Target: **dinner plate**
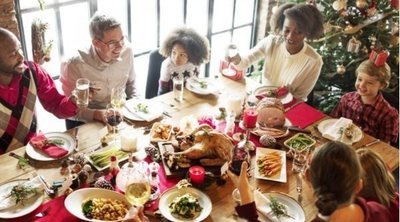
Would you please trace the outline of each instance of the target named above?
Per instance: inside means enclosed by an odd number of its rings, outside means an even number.
[[[260,86],[254,90],[253,96],[254,96],[257,101],[259,99],[255,96],[265,91],[271,90],[275,90],[279,87],[273,86]],[[289,91],[288,93],[281,97],[278,97],[284,105],[289,103],[293,101],[294,97],[293,96]]]
[[[286,162],[286,152],[281,150],[257,147],[256,150],[256,161],[255,178],[285,183],[287,181]],[[262,175],[259,171],[259,167],[257,163],[257,159],[258,160],[263,156],[268,153],[272,153],[273,152],[277,152],[280,154],[281,158],[281,168],[280,172],[277,173],[270,176],[266,176]]]
[[[278,192],[271,192],[267,193],[263,193],[267,198],[274,197],[279,202],[286,206],[287,211],[288,215],[292,217],[293,218],[287,217],[280,217],[279,220],[281,222],[304,222],[305,220],[305,214],[304,210],[298,202],[292,197],[286,194]],[[265,206],[268,207],[270,206]]]
[[[110,220],[106,220],[108,221],[103,220],[91,219],[85,217],[82,211],[82,205],[85,200],[95,198],[105,198],[122,201],[128,205],[126,206],[131,206],[129,202],[126,200],[124,195],[110,190],[99,188],[84,188],[75,191],[68,195],[65,200],[64,203],[65,208],[72,214],[82,220],[94,222],[113,222]],[[115,222],[117,221],[119,220],[115,220]]]
[[[318,125],[318,130],[323,136],[325,132],[326,132],[328,128],[332,126],[339,119],[328,119],[321,121]],[[351,143],[355,143],[359,141],[363,138],[363,133],[361,129],[353,124],[353,128],[352,126],[353,132],[353,136],[351,140]],[[329,139],[328,137],[327,139]]]
[[[133,99],[135,100],[128,100],[125,105],[123,109],[123,116],[131,120],[138,121],[145,121],[149,122],[163,115],[163,107],[160,103],[156,102],[151,102],[148,100],[139,100]],[[142,104],[147,107],[147,113],[140,110],[139,108],[140,104]]]
[[[178,222],[201,221],[208,217],[211,212],[212,208],[212,204],[210,198],[204,193],[200,190],[188,187],[184,187],[179,189],[175,187],[167,190],[161,195],[159,202],[159,209],[162,215],[167,219],[171,221]],[[172,214],[169,209],[169,204],[177,197],[187,193],[189,193],[198,198],[200,206],[203,208],[200,214],[197,218],[187,219],[182,217],[178,217]]]
[[[26,151],[27,155],[33,159],[40,161],[51,161],[59,159],[69,155],[73,151],[76,146],[76,142],[74,138],[70,135],[66,133],[60,132],[52,132],[48,133],[45,133],[46,138],[50,139],[54,139],[61,140],[65,143],[62,145],[57,145],[60,147],[68,151],[68,152],[65,156],[58,158],[56,158],[50,157],[32,147],[30,143],[29,142],[26,146]]]
[[[30,213],[36,209],[40,206],[43,200],[43,195],[44,194],[40,193],[36,195],[23,202],[25,204],[18,204],[12,207],[2,210],[0,210],[0,218],[7,219],[19,217],[23,216]],[[0,193],[10,193],[12,188],[17,185],[29,181],[27,180],[14,180],[0,186]]]
[[[198,79],[190,78],[186,80],[186,88],[190,91],[197,94],[202,95],[206,95],[213,94],[217,93],[219,89],[217,85],[210,79],[204,79],[206,78],[200,79]]]

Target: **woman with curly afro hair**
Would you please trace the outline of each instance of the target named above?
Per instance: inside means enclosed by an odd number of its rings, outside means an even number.
[[[200,65],[209,61],[209,50],[210,52],[209,42],[207,38],[197,33],[194,29],[185,27],[180,27],[173,30],[165,39],[162,43],[159,51],[162,56],[166,57],[161,66],[158,94],[159,95],[163,94],[172,90],[172,79],[176,78],[179,79],[186,79],[195,76],[197,77],[199,73],[199,67]]]
[[[323,18],[320,12],[314,5],[308,4],[303,4],[287,3],[280,6],[270,21],[272,33],[262,40],[252,49],[245,55],[240,56],[239,54],[229,59],[232,62],[240,69],[244,69],[264,58],[263,76],[262,81],[263,85],[286,87],[293,95],[297,99],[306,101],[308,95],[312,90],[319,76],[323,62],[321,57],[304,39],[311,40],[319,38],[323,33]]]

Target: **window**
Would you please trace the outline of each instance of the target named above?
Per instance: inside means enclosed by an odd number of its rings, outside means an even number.
[[[148,55],[150,51],[157,48],[165,35],[173,28],[180,25],[186,25],[192,27],[202,34],[206,35],[210,41],[211,49],[211,62],[204,66],[202,75],[212,76],[217,74],[220,60],[224,57],[224,48],[230,42],[237,44],[240,50],[246,51],[254,44],[255,16],[258,0],[137,0],[46,0],[46,7],[44,11],[40,10],[37,1],[28,1],[16,0],[17,16],[22,23],[20,27],[22,35],[22,42],[27,58],[32,60],[31,33],[30,29],[33,19],[39,18],[48,23],[48,30],[46,34],[46,40],[53,40],[53,49],[51,53],[51,60],[43,65],[56,79],[60,71],[59,65],[64,58],[68,58],[80,48],[88,47],[90,43],[88,24],[90,18],[97,10],[104,11],[120,20],[125,33],[132,42],[135,55],[135,69],[137,76],[139,94],[144,95],[148,63]]]

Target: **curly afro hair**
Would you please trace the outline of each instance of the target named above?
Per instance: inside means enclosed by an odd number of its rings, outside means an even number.
[[[302,4],[288,3],[280,6],[277,11],[272,17],[270,21],[271,30],[278,35],[283,29],[283,25],[286,18],[287,18],[296,22],[298,27],[304,30],[305,35],[307,39],[311,40],[318,39],[323,33],[323,28],[324,20],[322,15],[318,9],[314,5],[308,4]]]
[[[186,27],[179,27],[170,32],[162,43],[159,50],[160,54],[166,57],[171,56],[173,46],[178,43],[182,45],[185,48],[189,58],[188,61],[195,65],[199,65],[205,63],[209,61],[210,51],[209,41],[206,37],[201,35],[197,33],[194,29]]]

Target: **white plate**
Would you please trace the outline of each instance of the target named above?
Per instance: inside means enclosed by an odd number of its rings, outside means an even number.
[[[100,149],[93,152],[86,153],[84,156],[87,161],[94,167],[99,171],[102,171],[109,168],[110,164],[110,163],[103,167],[98,166],[94,164],[92,160],[89,156],[92,154],[103,152],[112,148],[115,147],[114,144],[112,144],[108,146]],[[128,159],[129,158],[128,151],[127,154],[124,158],[118,158],[118,162],[121,162]],[[135,152],[131,155],[134,157],[141,154],[142,152],[143,151],[139,150]]]
[[[197,94],[202,95],[207,95],[217,93],[219,89],[217,85],[210,79],[196,79],[190,78],[186,80],[186,88],[190,91]],[[200,82],[205,82],[207,83],[207,87],[206,88],[202,88]]]
[[[280,217],[279,220],[281,222],[304,222],[305,220],[305,213],[303,209],[295,199],[290,196],[289,195],[277,192],[272,192],[268,193],[264,193],[264,195],[268,198],[271,196],[275,198],[280,202],[286,206],[287,211],[288,215],[292,216],[294,218],[286,217]]]
[[[193,188],[187,187],[179,189],[177,188],[172,188],[165,191],[161,196],[159,202],[159,209],[162,215],[167,219],[171,221],[177,222],[200,221],[204,220],[210,214],[212,209],[212,205],[211,201],[208,196],[199,190]],[[203,208],[200,214],[197,218],[192,219],[178,218],[171,214],[169,209],[169,205],[176,197],[188,193],[189,193],[198,198],[200,206]]]
[[[67,196],[64,202],[65,207],[70,213],[79,218],[86,221],[101,222],[103,222],[103,220],[90,219],[85,217],[82,211],[82,205],[85,200],[93,198],[107,198],[115,200],[119,200],[125,203],[129,206],[130,206],[129,202],[126,200],[124,195],[110,190],[98,188],[83,188],[85,189],[80,189],[73,192]],[[108,221],[106,222],[110,222],[112,221]]]
[[[281,156],[281,162],[282,164],[280,173],[275,174],[270,177],[266,177],[260,174],[258,170],[258,166],[256,164],[255,171],[255,177],[259,179],[261,179],[273,181],[286,183],[287,179],[286,164],[286,153],[285,151],[272,149],[267,148],[263,148],[257,147],[256,152],[256,161],[261,157],[268,153],[274,152],[278,152]]]
[[[6,219],[20,217],[30,213],[36,209],[40,206],[43,200],[43,194],[37,194],[37,195],[24,201],[24,205],[20,204],[18,204],[12,207],[2,210],[0,210],[0,218]],[[14,180],[16,181],[11,181],[7,183],[0,186],[0,193],[7,193],[11,192],[12,187],[23,183],[28,181],[26,180]]]
[[[339,119],[328,119],[321,121],[318,125],[318,131],[323,135],[329,127],[333,125]],[[352,143],[355,143],[359,141],[363,138],[363,134],[362,130],[358,127],[354,125],[352,128],[353,130],[353,136],[351,140]]]
[[[163,107],[160,103],[156,102],[151,102],[148,100],[137,100],[133,99],[135,100],[128,100],[125,105],[123,109],[123,116],[131,120],[138,121],[147,121],[149,122],[163,115]],[[139,103],[147,105],[148,109],[148,113],[140,112],[142,111],[137,110],[137,107]],[[127,108],[128,106],[129,110]]]
[[[33,159],[41,161],[51,161],[62,158],[69,155],[73,151],[76,146],[76,143],[74,138],[70,135],[66,133],[58,132],[53,132],[49,133],[45,133],[46,138],[51,139],[58,139],[64,141],[64,144],[58,146],[60,147],[68,151],[68,152],[65,156],[58,158],[54,158],[50,157],[35,149],[28,143],[26,146],[26,151],[27,155]]]
[[[254,90],[253,96],[257,101],[258,102],[256,95],[264,91],[269,90],[274,90],[278,88],[279,87],[273,86],[260,86]],[[277,98],[280,99],[283,105],[290,103],[293,99],[294,98],[292,94],[289,91],[287,94],[282,97]]]

